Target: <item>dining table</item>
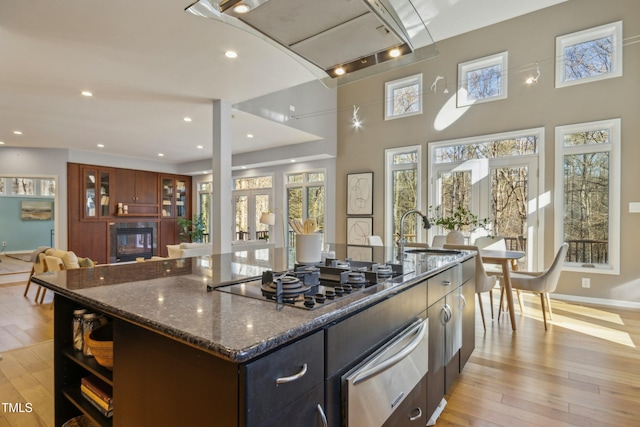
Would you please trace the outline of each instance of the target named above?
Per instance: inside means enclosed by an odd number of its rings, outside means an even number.
[[[480,249],[480,254],[484,263],[501,265],[502,271],[502,280],[507,299],[507,304],[511,322],[512,330],[517,331],[514,311],[514,305],[510,274],[511,268],[516,269],[517,267],[516,261],[525,256],[525,252],[519,251],[484,249]]]

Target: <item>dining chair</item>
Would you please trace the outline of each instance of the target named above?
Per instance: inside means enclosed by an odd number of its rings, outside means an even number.
[[[542,311],[545,330],[547,330],[547,324],[546,313],[548,309],[549,319],[552,320],[552,312],[549,294],[555,291],[558,283],[563,264],[568,248],[568,244],[563,242],[557,253],[552,264],[548,269],[541,272],[514,272],[510,274],[512,289],[527,291],[540,294]]]
[[[433,238],[432,242],[431,247],[436,248],[443,248],[443,246],[446,242],[446,235],[435,235]]]
[[[475,291],[478,297],[478,301],[484,330],[486,331],[486,327],[481,293],[485,292],[489,292],[489,297],[491,313],[491,319],[494,320],[493,299],[493,295],[492,291],[496,284],[498,278],[494,275],[488,275],[485,270],[478,246],[466,245],[462,245],[446,244],[442,247],[445,249],[454,249],[476,251],[477,253],[476,259],[475,282]]]
[[[371,236],[367,236],[368,244],[368,245],[373,246],[383,246],[383,242],[380,236],[376,235],[369,235]]]

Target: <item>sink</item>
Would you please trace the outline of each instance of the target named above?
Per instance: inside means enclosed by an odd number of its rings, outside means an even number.
[[[461,251],[457,250],[446,249],[428,248],[411,248],[404,251],[406,253],[424,253],[434,255],[457,255],[461,254]]]

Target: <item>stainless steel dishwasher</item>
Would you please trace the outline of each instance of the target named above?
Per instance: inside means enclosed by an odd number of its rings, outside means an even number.
[[[381,348],[369,358],[343,376],[343,394],[346,398],[345,405],[345,415],[348,427],[379,427],[383,425],[428,371],[428,318],[422,318],[417,320],[401,332],[399,336]],[[418,414],[416,420],[425,408],[416,408]]]

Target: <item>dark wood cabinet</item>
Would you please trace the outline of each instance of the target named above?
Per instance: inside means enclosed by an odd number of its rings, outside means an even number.
[[[125,203],[129,205],[142,204],[149,204],[153,205],[157,204],[159,198],[157,184],[157,178],[158,174],[154,172],[126,169],[117,169],[115,174],[117,189],[116,194],[117,202]]]
[[[179,243],[178,218],[191,216],[191,177],[180,175],[170,175],[153,172],[72,163],[68,163],[67,169],[68,195],[68,249],[74,251],[78,256],[89,257],[99,263],[107,263],[113,259],[110,246],[114,241],[111,231],[120,223],[132,223],[137,222],[156,223],[158,236],[153,237],[158,246],[154,253],[160,256],[167,256],[166,245]],[[170,183],[171,197],[167,199],[162,183]],[[127,205],[127,213],[119,212],[118,204]],[[170,203],[170,215],[165,215],[165,202]]]
[[[113,169],[84,166],[81,168],[82,190],[81,202],[83,202],[81,210],[83,219],[93,219],[108,218],[112,216],[114,212],[114,203],[112,199],[113,177]]]

